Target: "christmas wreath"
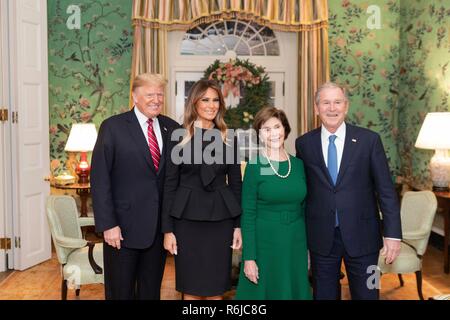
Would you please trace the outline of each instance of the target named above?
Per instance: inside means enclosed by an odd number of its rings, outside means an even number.
[[[221,85],[223,94],[225,98],[230,97],[232,101],[234,96],[240,102],[236,105],[228,105],[225,120],[229,128],[238,129],[238,128],[247,129],[251,127],[254,115],[263,107],[267,106],[269,102],[270,87],[269,78],[265,71],[265,67],[257,66],[247,60],[234,59],[226,63],[217,60],[207,68],[204,74],[204,78],[217,81]]]

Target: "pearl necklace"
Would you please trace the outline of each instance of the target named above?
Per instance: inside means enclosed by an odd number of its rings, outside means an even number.
[[[273,172],[279,177],[283,179],[287,178],[290,175],[291,171],[291,164],[290,157],[287,153],[286,150],[283,150],[287,158],[288,162],[288,171],[286,175],[282,175],[277,172],[270,160],[265,151],[264,150],[264,155],[268,162]]]

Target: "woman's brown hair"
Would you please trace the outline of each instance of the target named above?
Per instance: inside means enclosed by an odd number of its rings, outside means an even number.
[[[286,140],[291,130],[287,117],[284,111],[280,109],[273,107],[264,107],[256,114],[254,120],[253,127],[257,134],[259,134],[259,131],[264,123],[268,121],[271,118],[276,118],[280,121],[284,128],[285,134],[284,139]]]
[[[226,142],[227,126],[224,119],[226,108],[223,96],[221,90],[219,86],[216,81],[210,80],[199,80],[194,84],[189,93],[185,107],[183,126],[186,130],[186,134],[181,143],[182,145],[186,143],[191,139],[194,134],[194,126],[195,122],[198,118],[198,115],[196,105],[199,100],[205,95],[206,91],[210,88],[216,91],[218,95],[219,99],[219,109],[217,114],[214,120],[214,124],[216,129],[220,130],[223,141]]]

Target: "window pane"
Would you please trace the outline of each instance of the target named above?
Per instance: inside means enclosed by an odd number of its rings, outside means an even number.
[[[234,21],[226,21],[227,29],[227,34],[234,34],[234,30],[236,22]]]
[[[236,32],[235,34],[240,37],[243,35],[244,31],[246,31],[247,27],[247,23],[242,23],[238,22],[237,25]]]
[[[276,56],[280,55],[279,49],[278,42],[274,41],[266,44],[267,55],[270,56]]]
[[[269,105],[271,106],[275,106],[275,102],[276,88],[276,82],[274,81],[269,81],[270,86],[269,97]]]
[[[184,96],[185,104],[186,104],[189,93],[192,87],[195,83],[195,81],[185,81],[185,85]]]
[[[212,48],[212,50],[211,54],[214,55],[225,55],[227,49],[225,45],[218,42],[216,42]]]
[[[265,55],[264,48],[264,47],[265,46],[262,45],[252,48],[252,55],[262,56]]]
[[[238,39],[234,36],[225,36],[224,35],[223,40],[226,45],[228,50],[233,50],[236,44],[237,40]]]
[[[196,46],[194,42],[188,40],[184,40],[182,41],[181,50],[181,54],[184,55],[192,55],[196,54],[195,49]]]
[[[237,47],[235,51],[238,56],[246,56],[250,55],[249,47],[244,43],[242,42],[240,42]]]
[[[219,22],[214,25],[217,31],[216,30],[216,34],[221,35],[225,35],[225,22]]]
[[[183,38],[181,46],[181,55],[224,55],[229,50],[235,50],[237,55],[274,56],[280,54],[278,42],[273,31],[265,26],[261,26],[254,22],[250,22],[234,20],[228,21],[219,21],[208,24],[202,24],[188,31]]]

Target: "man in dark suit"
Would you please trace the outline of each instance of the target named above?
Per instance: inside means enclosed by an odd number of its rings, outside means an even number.
[[[400,240],[402,236],[399,205],[381,140],[378,134],[369,130],[351,125],[344,122],[349,106],[345,89],[333,83],[326,83],[318,89],[315,99],[315,112],[321,118],[322,126],[309,132],[297,139],[296,144],[297,157],[301,158],[304,162],[307,180],[306,217],[308,244],[310,252],[314,294],[314,298],[320,300],[325,299],[334,300],[340,297],[339,282],[342,259],[346,268],[352,299],[378,299],[379,291],[374,284],[373,278],[380,252],[384,255],[387,263],[392,263],[399,253],[400,247]],[[384,218],[380,220],[379,210]]]
[[[179,127],[178,123],[167,117],[160,115],[164,101],[165,80],[161,75],[151,74],[143,74],[136,77],[133,83],[132,94],[135,108],[127,112],[109,118],[102,123],[92,157],[91,186],[96,230],[104,234],[104,260],[105,294],[106,299],[160,299],[160,289],[165,263],[165,251],[163,247],[163,238],[160,228],[160,218],[163,186],[165,173],[165,160],[171,154],[167,147],[171,131]]]

